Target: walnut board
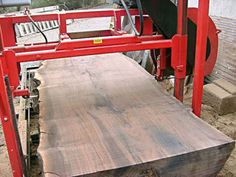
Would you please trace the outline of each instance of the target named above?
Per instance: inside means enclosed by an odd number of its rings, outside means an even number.
[[[43,171],[45,176],[64,176],[103,177],[188,177],[215,176],[223,166],[234,147],[234,141],[196,117],[176,99],[165,92],[161,85],[138,64],[122,54],[107,54],[47,61],[42,66],[36,73],[37,78],[41,80],[41,86],[39,87],[40,97],[40,144],[38,149],[42,162]]]

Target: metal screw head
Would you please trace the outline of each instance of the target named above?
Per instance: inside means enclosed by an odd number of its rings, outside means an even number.
[[[7,122],[8,120],[8,118],[6,117],[4,117],[4,121]]]

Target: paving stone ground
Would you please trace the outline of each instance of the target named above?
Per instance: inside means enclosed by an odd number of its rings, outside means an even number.
[[[216,110],[219,115],[223,115],[236,112],[236,86],[235,86],[229,82],[225,81],[227,80],[219,79],[221,80],[216,80],[212,83],[208,84],[204,86],[203,99],[203,104],[205,104],[211,106]]]

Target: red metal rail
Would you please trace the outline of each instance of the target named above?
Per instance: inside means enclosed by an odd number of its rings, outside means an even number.
[[[193,91],[193,95],[192,102],[193,112],[198,116],[202,115],[201,114],[201,108],[203,89],[204,76],[205,56],[206,51],[207,45],[206,47],[207,37],[209,16],[209,0],[200,0],[199,3],[198,17],[197,24],[197,35],[196,48],[195,61]]]
[[[110,9],[90,10],[34,15],[31,17],[36,21],[41,21],[58,20],[60,24],[59,36],[60,40],[55,42],[27,44],[19,47],[16,43],[16,39],[14,29],[14,24],[30,22],[27,16],[14,16],[0,17],[0,30],[1,48],[2,52],[0,56],[0,115],[2,123],[13,174],[14,177],[19,177],[23,176],[23,164],[21,160],[19,147],[17,143],[17,137],[13,122],[14,116],[11,111],[9,103],[9,95],[7,94],[5,78],[9,78],[9,83],[12,96],[29,96],[28,90],[18,90],[20,69],[19,64],[23,62],[42,60],[48,60],[69,57],[108,53],[133,51],[137,50],[160,49],[161,58],[159,61],[159,67],[157,71],[158,78],[161,78],[166,65],[166,57],[165,52],[168,47],[172,50],[172,54],[171,65],[175,72],[175,97],[183,102],[183,95],[184,81],[186,73],[187,39],[187,0],[179,0],[178,11],[178,33],[171,39],[165,39],[160,35],[152,35],[152,24],[150,19],[146,15],[144,19],[145,26],[144,36],[140,37],[135,36],[125,33],[121,28],[121,17],[126,15],[125,11],[120,9]],[[204,67],[204,60],[205,56],[207,25],[204,19],[208,17],[208,12],[209,0],[200,0],[200,9],[198,15],[198,21],[196,62],[194,75],[193,110],[196,115],[200,116],[202,89],[203,85]],[[115,21],[114,30],[89,33],[94,35],[94,37],[90,36],[86,38],[74,39],[70,38],[70,34],[67,34],[66,19],[93,18],[96,17],[114,17]],[[138,14],[137,10],[131,10],[131,14],[136,16],[137,22]],[[140,25],[136,23],[137,27]]]

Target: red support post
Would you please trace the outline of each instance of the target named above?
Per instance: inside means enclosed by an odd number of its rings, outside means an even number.
[[[17,137],[13,121],[14,116],[12,115],[9,102],[6,85],[5,84],[5,76],[6,76],[3,70],[2,61],[0,61],[0,91],[1,89],[0,96],[0,116],[6,143],[9,157],[11,165],[12,171],[14,177],[22,177],[23,175],[23,168],[20,153],[19,145],[17,142]]]
[[[5,50],[7,51],[3,51],[3,57],[4,55],[3,62],[6,62],[6,69],[5,69],[7,73],[9,78],[10,86],[14,88],[12,89],[16,89],[19,85],[20,84],[19,81],[19,70],[18,65],[16,59],[15,52],[11,50]]]
[[[193,93],[192,106],[194,114],[195,114],[200,117],[201,113],[201,107],[203,90],[204,76],[204,68],[206,56],[207,39],[209,16],[209,0],[199,0],[198,14],[197,25],[197,33],[196,46],[195,61],[194,74],[193,89]]]
[[[164,78],[163,79],[164,73],[165,68],[166,70],[166,61],[167,63],[166,58],[166,49],[164,48],[162,49],[160,49],[160,58],[157,62],[157,69],[156,78],[158,81],[162,81]],[[155,52],[154,50],[153,52]]]
[[[62,13],[58,15],[59,23],[59,36],[60,36],[67,33],[66,17],[66,14],[64,13]]]
[[[0,32],[1,45],[3,48],[6,47],[15,46],[16,44],[16,38],[14,28],[13,19],[9,17],[8,17],[1,19]]]
[[[172,57],[172,67],[174,67],[175,71],[175,86],[174,95],[178,100],[183,101],[184,93],[184,86],[186,74],[187,53],[187,16],[188,0],[179,0],[178,3],[178,22],[177,33],[178,34],[173,37]]]
[[[121,12],[119,11],[114,11],[114,28],[116,31],[120,31],[122,28],[121,22],[122,24],[121,19]]]

